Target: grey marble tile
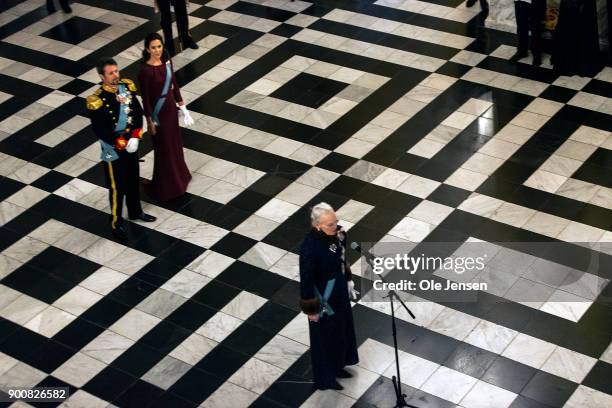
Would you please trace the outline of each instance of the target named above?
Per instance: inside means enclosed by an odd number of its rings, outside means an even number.
[[[183,304],[187,299],[177,294],[161,288],[158,289],[136,306],[136,308],[150,315],[163,319],[170,315],[175,310]],[[193,274],[196,275],[202,277],[201,275]]]
[[[193,367],[184,362],[169,356],[166,356],[143,376],[142,379],[159,387],[165,390],[169,388],[187,372]]]

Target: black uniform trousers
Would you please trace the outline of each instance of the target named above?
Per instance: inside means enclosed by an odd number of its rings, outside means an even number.
[[[534,56],[541,56],[541,21],[545,18],[546,4],[545,0],[532,0],[532,4],[521,1],[514,0],[515,10],[515,14],[517,26],[518,46],[518,53],[523,54],[527,54],[529,47],[529,34],[531,31],[531,51]]]
[[[111,162],[101,162],[103,163],[107,186],[109,190],[109,197],[111,213],[111,228],[115,229],[123,224],[122,214],[123,202],[125,197],[129,218],[137,218],[143,212],[141,206],[139,194],[139,161],[138,154],[122,151],[117,153],[119,154],[119,158]]]
[[[171,0],[156,0],[161,14],[161,27],[164,34],[164,39],[166,44],[172,44],[172,29]],[[188,37],[189,37],[189,32],[186,0],[173,0],[174,9],[176,20],[179,37],[181,41]]]

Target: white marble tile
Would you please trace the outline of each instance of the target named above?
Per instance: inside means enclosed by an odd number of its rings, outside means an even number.
[[[338,392],[332,391],[324,391],[316,390],[299,408],[318,408],[325,407],[348,408],[353,406],[357,401]]]
[[[504,202],[501,206],[497,208],[491,216],[491,219],[519,228],[520,228],[535,214],[535,210],[525,207],[517,205],[512,203]]]
[[[472,191],[476,190],[487,178],[487,175],[472,171],[463,168],[459,168],[449,177],[443,183],[457,187]]]
[[[292,183],[286,188],[277,195],[276,198],[296,205],[301,205],[304,203],[308,202],[315,196],[320,193],[320,190],[300,183],[296,182]]]
[[[296,281],[299,280],[299,257],[295,253],[288,252],[278,260],[269,270],[270,271],[285,277]]]
[[[282,375],[283,370],[279,368],[255,358],[251,358],[237,371],[228,379],[228,381],[259,394],[263,393],[276,379]]]
[[[281,257],[285,255],[286,251],[262,242],[259,242],[251,248],[239,258],[242,261],[254,266],[264,269],[268,269],[278,261]]]
[[[142,376],[142,379],[162,389],[167,390],[186,373],[192,368],[192,366],[182,361],[169,356],[166,356],[153,367],[148,372]]]
[[[49,306],[31,319],[23,326],[46,337],[52,337],[69,324],[77,317],[53,306]]]
[[[12,389],[19,388],[32,388],[38,384],[47,377],[46,373],[28,365],[23,362],[19,362],[0,377],[0,389],[5,391],[12,387]],[[14,403],[10,406],[16,405]]]
[[[80,283],[79,285],[92,291],[102,295],[108,294],[122,283],[129,278],[129,276],[105,267],[102,267],[96,271]]]
[[[368,153],[374,148],[376,147],[376,144],[364,141],[360,139],[356,138],[349,138],[343,143],[334,150],[335,152],[359,159],[366,155]]]
[[[0,284],[0,311],[17,299],[22,293],[7,286]]]
[[[49,247],[49,245],[35,239],[25,236],[25,237],[16,242],[12,245],[4,250],[3,254],[14,259],[24,263],[27,262],[37,255],[39,254]]]
[[[569,178],[559,187],[555,193],[562,196],[585,202],[589,202],[597,193],[601,186],[586,182],[581,180]]]
[[[387,169],[383,166],[363,160],[359,160],[343,173],[347,176],[359,179],[366,182],[370,182],[377,178],[381,174]]]
[[[166,318],[183,304],[187,299],[177,294],[161,288],[159,288],[152,293],[146,298],[139,303],[136,307],[137,310],[144,312],[149,315],[162,319]],[[203,276],[193,273],[201,278],[203,278]]]
[[[49,172],[49,169],[46,168],[33,163],[28,162],[23,166],[21,166],[11,174],[8,176],[11,178],[24,183],[28,184],[33,182]]]
[[[308,346],[280,335],[276,335],[254,355],[255,358],[285,370],[289,368],[294,363],[308,350]]]
[[[475,384],[478,380],[465,374],[450,369],[442,366],[437,369],[425,383],[421,388],[424,391],[452,402],[458,404]]]
[[[106,364],[101,362],[80,352],[78,352],[53,372],[52,375],[59,379],[77,387],[81,387],[84,385],[106,367]]]
[[[555,154],[553,154],[548,158],[540,168],[542,170],[559,175],[567,177],[571,177],[574,172],[583,164],[583,162]]]
[[[612,341],[606,350],[599,359],[608,363],[612,364]]]
[[[523,226],[523,228],[534,232],[552,237],[556,237],[566,228],[570,221],[566,219],[542,212],[536,212]]]
[[[501,355],[535,368],[539,369],[551,355],[556,346],[550,343],[522,333],[519,333]]]
[[[555,154],[573,159],[580,161],[586,161],[597,148],[597,146],[590,144],[584,143],[579,141],[568,139],[556,150]]]
[[[434,229],[434,225],[409,217],[405,217],[389,231],[389,234],[396,236],[399,238],[407,240],[411,242],[420,242]]]
[[[70,397],[58,406],[61,408],[79,408],[83,407],[92,408],[104,408],[108,407],[108,402],[84,391],[81,389],[69,396]]]
[[[254,214],[253,214],[237,227],[233,231],[245,236],[258,240],[262,239],[270,233],[280,225],[278,222],[267,219]]]
[[[329,150],[324,149],[314,146],[304,144],[289,156],[292,159],[297,160],[310,165],[314,165],[330,153]],[[261,147],[263,148],[267,147],[269,143]]]
[[[536,170],[524,183],[524,185],[530,187],[548,192],[553,193],[557,191],[561,185],[567,181],[567,177],[552,173],[547,171],[541,170]]]
[[[574,382],[580,384],[593,367],[597,362],[597,359],[557,346],[541,369],[542,370]]]
[[[248,406],[256,400],[260,395],[230,382],[225,382],[210,395],[200,406],[207,408],[233,408],[239,406]]]
[[[474,329],[479,322],[480,319],[458,311],[448,308],[447,308],[442,311],[432,323],[426,326],[429,329],[461,341]]]
[[[120,252],[113,258],[106,263],[105,266],[128,275],[132,275],[137,272],[154,259],[154,257],[131,248],[126,248]]]
[[[109,329],[130,339],[136,341],[144,335],[159,323],[161,319],[136,309],[132,309],[123,316],[112,325]]]
[[[178,213],[174,213],[168,218],[155,228],[156,230],[162,233],[172,236],[176,238],[182,238],[186,236],[192,230],[200,225],[199,221],[193,218],[188,217]]]
[[[588,242],[596,242],[604,235],[605,231],[601,229],[584,224],[573,221],[572,220],[558,236],[557,238],[569,242],[583,243]]]
[[[289,203],[285,201],[280,200],[276,198],[273,198],[256,212],[255,215],[271,220],[278,223],[282,223],[300,208],[297,205]]]
[[[445,147],[445,143],[438,142],[428,138],[423,138],[408,150],[407,153],[423,157],[429,159],[435,155],[441,150]]]
[[[17,205],[3,201],[0,204],[0,226],[4,225],[22,213],[26,211],[26,209]]]
[[[424,200],[415,207],[408,215],[412,218],[422,221],[432,225],[439,225],[454,209],[451,207],[446,206],[441,204],[426,200]]]
[[[518,333],[517,331],[507,328],[485,320],[481,320],[471,333],[463,340],[465,342],[492,352],[499,355],[510,343]]]
[[[109,240],[104,238],[100,238],[95,242],[83,251],[79,253],[79,256],[97,263],[103,265],[113,259],[125,249],[124,245]]]
[[[188,364],[193,365],[197,364],[200,360],[216,347],[217,343],[216,341],[207,338],[196,333],[193,333],[172,351],[169,355]]]
[[[190,298],[210,282],[210,279],[200,274],[191,271],[187,269],[183,269],[176,274],[161,287],[161,288],[186,298]]]
[[[109,330],[106,330],[82,348],[81,352],[90,357],[103,362],[109,364],[122,354],[134,344],[134,341]]]
[[[97,293],[80,286],[75,286],[75,287],[62,296],[53,303],[54,306],[75,316],[78,316],[84,312],[90,307],[99,301],[103,297]]]
[[[69,182],[55,191],[54,190],[54,194],[61,196],[70,200],[77,201],[94,190],[97,186],[91,183],[78,179],[74,179]]]
[[[591,388],[579,384],[578,386],[567,402],[565,403],[564,408],[597,408],[606,407],[612,405],[612,396]]]
[[[242,324],[242,320],[221,312],[218,312],[198,329],[196,333],[218,342],[222,342],[225,338]]]
[[[237,318],[241,320],[246,320],[261,307],[266,303],[266,299],[246,291],[242,291],[236,296],[230,302],[223,307],[222,312],[226,314]]]
[[[467,408],[505,408],[510,406],[517,396],[517,394],[480,380],[478,380],[474,386],[460,402],[461,406]]]

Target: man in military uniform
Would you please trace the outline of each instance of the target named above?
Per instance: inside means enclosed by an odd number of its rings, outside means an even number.
[[[127,236],[123,224],[122,211],[124,196],[127,204],[128,216],[131,220],[140,220],[146,222],[153,222],[156,218],[143,212],[140,202],[139,191],[139,160],[137,152],[138,146],[143,133],[143,111],[140,103],[136,96],[136,88],[132,80],[126,79],[120,79],[119,70],[116,62],[111,58],[101,60],[97,66],[97,70],[102,80],[102,85],[94,94],[87,97],[87,107],[94,133],[100,139],[101,153],[109,194],[111,213],[111,228],[114,236],[123,240]]]

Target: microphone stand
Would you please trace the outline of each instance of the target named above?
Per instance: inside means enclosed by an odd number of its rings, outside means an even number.
[[[418,408],[418,407],[411,405],[406,402],[406,395],[402,393],[399,361],[397,337],[396,320],[394,310],[394,303],[393,298],[395,297],[413,319],[417,319],[415,316],[410,310],[393,289],[387,291],[387,295],[382,298],[389,298],[391,311],[392,334],[394,345],[396,372],[396,376],[392,376],[392,381],[396,397],[396,404],[394,408],[408,407],[409,408]],[[367,256],[359,251],[369,265],[373,267],[371,259]],[[383,283],[388,283],[382,275],[377,275]]]

